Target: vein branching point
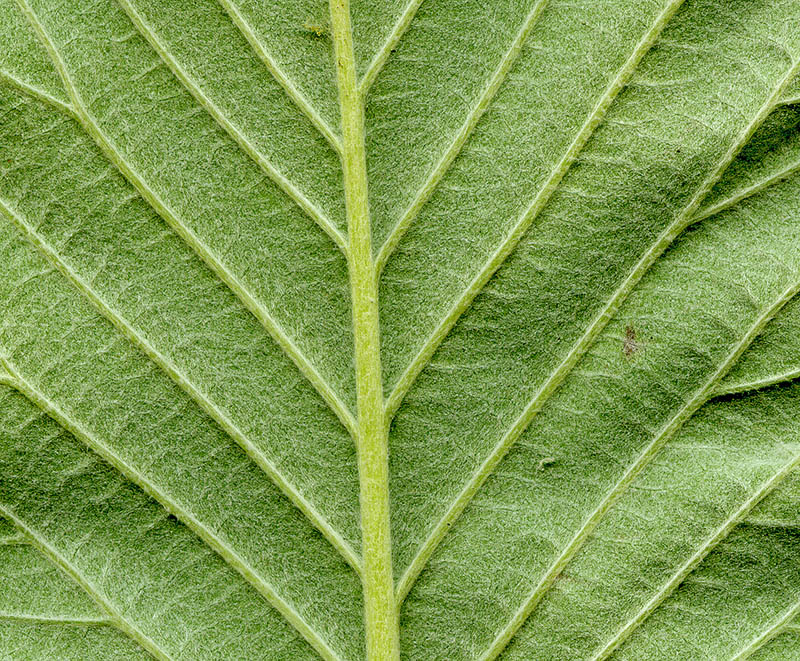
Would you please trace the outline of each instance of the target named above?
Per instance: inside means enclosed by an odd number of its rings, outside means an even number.
[[[379,325],[377,270],[372,251],[370,221],[367,194],[363,96],[359,92],[356,75],[348,0],[331,0],[330,4],[342,122],[344,182],[349,235],[348,256],[353,314],[357,394],[357,446],[359,470],[366,636],[368,661],[387,661],[399,659],[399,639],[397,606],[394,595],[390,533],[388,479],[388,452],[386,414],[382,386]]]

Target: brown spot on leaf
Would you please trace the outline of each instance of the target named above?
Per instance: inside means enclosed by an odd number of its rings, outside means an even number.
[[[641,343],[637,338],[637,332],[631,324],[625,326],[625,336],[623,340],[623,353],[627,358],[631,358],[636,353],[641,350]]]

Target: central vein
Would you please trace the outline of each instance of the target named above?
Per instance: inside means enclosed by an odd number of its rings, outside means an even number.
[[[359,475],[367,658],[371,661],[394,661],[399,659],[398,615],[394,592],[390,538],[387,427],[382,384],[379,327],[377,272],[373,257],[367,191],[363,100],[357,85],[348,0],[330,0],[331,18],[341,110],[344,184],[348,224],[348,260],[353,311],[357,396],[357,448]]]

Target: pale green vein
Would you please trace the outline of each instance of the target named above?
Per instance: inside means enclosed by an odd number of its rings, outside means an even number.
[[[800,95],[798,96],[790,97],[781,99],[778,105],[789,105],[800,104]]]
[[[242,430],[216,405],[168,358],[152,346],[148,340],[138,333],[131,322],[104,301],[102,296],[74,271],[52,246],[21,217],[12,210],[7,202],[0,198],[0,209],[38,251],[70,281],[98,310],[110,322],[157,365],[213,419],[218,423],[223,430],[241,446],[246,453],[270,478],[273,482],[328,540],[357,573],[361,574],[361,561],[357,554],[326,519],[278,469],[260,449],[256,447]]]
[[[795,369],[787,372],[775,375],[759,380],[737,383],[718,388],[714,396],[720,396],[756,390],[797,379],[800,375],[800,369]]]
[[[788,630],[796,630],[796,627],[791,625],[793,619],[800,614],[800,601],[788,609],[778,618],[764,631],[749,643],[732,658],[731,661],[742,661],[750,656],[780,634]]]
[[[379,74],[389,56],[407,30],[413,20],[415,15],[423,0],[410,0],[406,6],[401,16],[394,26],[389,36],[370,62],[366,71],[359,84],[358,89],[359,93],[362,98],[366,95],[369,89]]]
[[[0,546],[25,546],[30,544],[30,541],[21,533],[17,534],[4,537],[0,537]],[[4,383],[0,380],[0,385],[4,385],[12,387],[10,383]]]
[[[559,556],[553,563],[510,620],[481,657],[479,661],[489,661],[496,659],[544,596],[605,515],[663,446],[702,405],[712,396],[716,386],[767,324],[800,289],[800,279],[782,293],[780,297],[763,311],[707,381],[699,387],[691,397],[662,428],[629,467],[576,533]]]
[[[73,119],[77,119],[77,114],[71,106],[63,102],[35,86],[28,84],[4,70],[0,69],[0,80],[6,82],[25,94],[46,104],[49,105]]]
[[[327,123],[318,113],[302,93],[282,70],[256,35],[254,31],[233,3],[228,0],[219,0],[220,4],[248,42],[255,53],[299,109],[315,126],[341,157],[342,151],[342,142]]]
[[[460,152],[503,83],[508,73],[520,55],[525,41],[549,0],[539,0],[528,14],[510,47],[502,58],[477,102],[470,112],[448,148],[434,167],[420,190],[400,218],[379,250],[376,260],[376,270],[379,277],[392,254],[410,225],[430,198],[440,182]]]
[[[160,503],[166,510],[182,522],[219,555],[265,598],[314,648],[327,661],[341,661],[318,634],[292,606],[283,600],[271,585],[265,580],[224,541],[197,519],[184,505],[162,490],[132,466],[128,464],[81,425],[72,420],[42,393],[25,380],[8,358],[0,354],[0,364],[14,379],[14,388],[67,431],[81,441],[114,468],[143,490],[149,496]],[[38,547],[37,540],[25,526],[0,506],[0,512],[31,537],[34,544]]]
[[[398,607],[394,597],[389,508],[388,432],[385,423],[385,404],[383,396],[379,322],[378,283],[371,242],[371,224],[368,202],[363,96],[358,93],[349,0],[329,0],[335,55],[343,141],[343,172],[350,247],[348,265],[351,293],[357,393],[358,426],[357,445],[360,515],[362,537],[364,610],[367,661],[399,661],[400,655]]]
[[[171,657],[131,622],[127,621],[121,613],[89,582],[82,575],[70,562],[33,530],[28,527],[9,510],[0,503],[0,512],[30,537],[34,546],[54,564],[60,568],[76,582],[98,605],[105,612],[109,614],[111,623],[161,661],[171,661]]]
[[[10,375],[0,371],[0,385],[7,386],[17,390],[18,386],[17,381]],[[2,365],[0,361],[0,368],[5,369]]]
[[[725,199],[720,201],[694,217],[693,222],[698,222],[717,214],[764,190],[785,180],[800,171],[800,161],[797,161],[766,178],[744,189]]]
[[[684,209],[645,253],[564,359],[533,397],[526,407],[465,486],[429,534],[398,583],[398,596],[404,598],[435,549],[485,481],[530,423],[533,418],[585,353],[643,275],[674,240],[691,222],[694,213],[741,149],[765,119],[794,73],[798,64],[794,64],[753,119],[740,133],[713,171],[706,179]],[[659,18],[658,27],[651,30],[641,44],[643,51],[647,50],[683,1],[679,0],[672,3]],[[399,396],[393,407],[386,407],[389,412],[395,412],[403,396]],[[644,52],[635,60],[629,59],[630,69],[634,68]],[[389,400],[395,398],[396,388]]]
[[[200,258],[231,290],[262,325],[319,393],[351,435],[355,438],[355,422],[352,414],[321,375],[267,310],[229,270],[210,248],[197,237],[158,196],[144,181],[103,132],[88,110],[75,86],[57,49],[42,25],[25,0],[18,0],[18,4],[47,49],[74,105],[84,130],[94,139],[103,152],[148,203],[196,253]]]
[[[102,618],[66,618],[54,617],[34,616],[26,614],[8,613],[0,611],[0,620],[23,622],[34,624],[76,625],[81,626],[117,626],[115,621],[112,617]]]
[[[119,0],[120,5],[140,32],[181,83],[215,120],[237,143],[248,156],[329,236],[343,253],[347,255],[347,247],[345,238],[328,217],[271,163],[225,115],[223,111],[202,91],[197,83],[180,65],[170,53],[151,28],[138,13],[128,0]]]
[[[387,411],[389,417],[394,415],[408,391],[441,342],[492,276],[513,251],[519,241],[543,208],[601,121],[616,96],[630,78],[644,54],[649,50],[666,24],[684,1],[674,0],[669,3],[637,45],[631,55],[601,97],[564,155],[558,163],[539,192],[502,243],[478,273],[406,368],[388,398]],[[606,321],[601,314],[586,334],[592,333],[595,324]],[[543,390],[554,380],[551,376]]]
[[[763,484],[701,544],[693,555],[666,581],[651,599],[631,618],[627,621],[615,635],[592,656],[591,661],[601,661],[609,657],[683,581],[697,566],[734,528],[751,510],[800,464],[800,455],[795,455],[784,467]]]
[[[0,535],[0,546],[19,546],[26,545],[30,543],[21,531],[15,530],[5,535]],[[0,385],[9,387],[17,391],[16,384],[11,378],[11,377],[3,372],[0,372]]]

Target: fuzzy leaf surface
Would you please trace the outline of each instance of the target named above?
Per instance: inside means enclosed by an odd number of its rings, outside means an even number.
[[[800,654],[800,152],[800,6],[796,0],[331,0],[0,0],[0,659],[428,661],[792,659]]]

